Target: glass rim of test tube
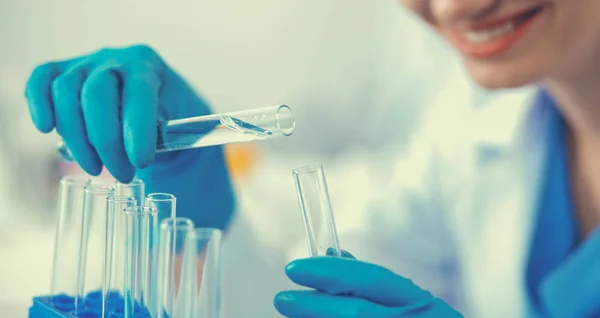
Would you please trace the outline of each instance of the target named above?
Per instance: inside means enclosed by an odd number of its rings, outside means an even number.
[[[106,192],[107,194],[115,190],[114,189],[114,188],[106,184],[93,180],[87,184],[85,188],[86,193],[87,192],[95,192],[102,193]],[[107,198],[109,197],[108,195]]]
[[[158,192],[156,193],[151,193],[147,195],[146,194],[146,199],[151,200],[157,202],[170,202],[176,199],[176,196],[172,194],[168,193],[164,193]]]
[[[196,228],[192,231],[195,239],[206,239],[211,238],[215,236],[222,236],[222,232],[223,231],[218,228],[204,227],[200,227]]]
[[[309,165],[306,165],[293,169],[293,174],[296,175],[307,173],[312,173],[320,170],[324,170],[323,164],[313,164]]]
[[[135,178],[128,183],[115,182],[115,196],[131,196],[137,199],[137,205],[144,205],[145,193],[145,184],[142,179]]]
[[[136,198],[131,196],[126,196],[115,195],[107,197],[107,202],[119,203],[124,202],[137,201],[137,199]]]
[[[174,194],[157,192],[155,193],[151,193],[146,195],[145,200],[145,205],[150,206],[156,207],[158,211],[158,215],[159,229],[161,223],[164,219],[176,216],[176,206],[177,198]]]
[[[83,175],[75,174],[73,175],[66,175],[62,177],[61,176],[60,182],[61,184],[72,185],[81,185],[86,186],[91,182],[90,177],[85,176]]]
[[[125,183],[118,182],[116,183],[120,186],[129,187],[145,183],[143,181],[143,180],[136,178],[135,178],[130,181],[131,182]]]
[[[282,134],[286,136],[291,136],[295,130],[296,125],[294,116],[292,111],[290,107],[286,105],[278,105],[277,109],[275,117],[276,117],[277,125]],[[289,128],[282,127],[283,116],[289,116],[287,117],[291,119],[291,124]],[[284,111],[288,113],[287,114],[283,114],[280,112]]]

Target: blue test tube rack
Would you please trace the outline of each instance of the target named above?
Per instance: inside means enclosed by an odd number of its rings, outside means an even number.
[[[29,318],[150,318],[176,316],[218,318],[220,309],[220,254],[221,230],[212,228],[195,228],[194,222],[186,218],[177,218],[175,211],[176,197],[167,193],[152,193],[146,196],[143,183],[139,180],[126,185],[118,183],[114,187],[93,183],[84,178],[64,177],[61,182],[59,209],[52,290],[49,295],[34,297],[29,312]],[[186,267],[175,278],[173,272],[178,258]],[[104,250],[102,260],[98,262],[93,257],[100,249]],[[202,294],[206,295],[199,299],[200,281],[205,281]],[[158,265],[158,255],[162,255],[162,266]],[[198,251],[205,256],[200,264]],[[161,236],[157,232],[157,226],[160,222]],[[207,272],[211,279],[202,279]],[[174,290],[187,291],[180,294]],[[162,237],[165,244],[159,245]]]
[[[64,295],[55,296],[33,297],[33,304],[29,310],[29,318],[102,318],[102,309],[101,296],[100,292],[91,292],[84,302],[84,306],[76,312],[74,310],[74,300],[72,297]],[[134,318],[150,318],[149,313],[145,310],[141,310],[137,309]],[[122,311],[114,311],[106,318],[121,318],[126,316]],[[165,318],[168,316],[163,314]]]
[[[33,297],[33,304],[29,310],[29,318],[73,318],[78,317],[71,312],[73,308],[67,305],[67,306],[60,308],[60,305],[57,306],[55,300],[53,303],[51,295],[46,297]],[[93,313],[91,313],[90,317],[97,317],[102,315],[96,315]],[[80,313],[79,317],[87,317],[86,314],[82,315]],[[71,297],[65,296],[66,299]]]
[[[97,290],[88,293],[85,298],[76,302],[75,295],[46,295],[33,297],[31,306],[28,313],[29,318],[103,318],[102,312],[103,302],[103,294],[101,290]],[[115,187],[116,188],[115,195],[135,198],[139,202],[145,202],[144,184],[140,180],[136,180],[128,185],[117,183]],[[124,318],[126,316],[124,312],[124,300],[123,295],[118,295],[114,294],[109,296],[108,302],[110,310],[105,314],[104,318]],[[61,180],[61,190],[67,192],[63,187],[67,188],[74,185],[78,186],[82,190],[81,180],[84,179],[88,182],[92,182],[85,177],[67,176]],[[136,304],[134,308],[135,315],[127,315],[128,317],[139,318],[152,318],[146,308],[141,308]],[[83,204],[78,205],[71,202],[65,204],[59,204],[59,215],[62,209],[75,209],[83,208]],[[72,190],[68,195],[74,196],[78,196],[79,202],[83,201],[83,193],[81,190],[74,195]],[[71,181],[66,180],[64,185],[63,180],[70,178]],[[119,305],[117,306],[110,306],[111,303]],[[57,251],[62,246],[56,246]],[[62,193],[60,200],[64,200]],[[79,220],[83,228],[83,221]],[[162,317],[168,317],[164,313]]]

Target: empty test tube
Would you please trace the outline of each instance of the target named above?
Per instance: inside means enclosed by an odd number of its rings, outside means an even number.
[[[110,317],[115,314],[124,312],[124,301],[125,267],[126,233],[126,209],[136,206],[137,201],[134,197],[116,196],[112,196],[107,199],[107,223],[106,228],[107,234],[105,254],[103,297],[104,302],[102,309],[103,317]]]
[[[189,244],[195,241],[190,241],[194,228],[194,223],[190,220],[186,218],[168,218],[162,221],[160,228],[159,268],[158,277],[159,281],[158,288],[159,292],[158,299],[158,313],[163,317],[186,317],[190,316],[192,312],[193,290],[186,282],[185,276],[189,276],[191,273],[193,258],[195,248],[189,248]],[[191,282],[192,278],[186,281]]]
[[[145,185],[143,181],[138,179],[135,179],[130,182],[126,184],[125,183],[117,182],[115,184],[115,196],[124,197],[132,197],[136,199],[137,204],[141,206],[145,204],[144,202],[145,190]]]
[[[89,178],[81,176],[65,176],[60,181],[59,190],[57,230],[55,241],[55,250],[51,286],[52,301],[54,306],[59,309],[65,311],[73,310],[75,307],[75,298],[78,292],[78,278],[75,273],[79,273],[80,260],[79,258],[82,246],[81,240],[83,229],[83,209],[84,189],[89,182]]]
[[[171,120],[158,123],[157,152],[164,152],[240,142],[270,139],[291,135],[295,128],[295,120],[291,110],[286,104],[243,111]],[[58,151],[62,159],[66,161],[75,161],[65,142],[61,141],[58,146]]]
[[[193,257],[194,261],[193,281],[194,303],[193,307],[194,313],[189,317],[205,317],[216,318],[220,317],[221,283],[221,241],[222,233],[219,229],[211,228],[196,228],[191,238],[195,243],[195,249]]]
[[[295,169],[293,172],[296,188],[305,228],[309,249],[311,256],[320,256],[327,255],[340,256],[341,254],[332,208],[328,192],[324,171],[322,165],[312,165]]]
[[[126,209],[126,243],[125,266],[126,270],[125,275],[125,306],[123,311],[124,317],[136,317],[140,315],[149,315],[154,318],[156,314],[154,311],[156,305],[153,301],[151,283],[155,278],[152,274],[153,260],[156,254],[154,246],[152,242],[156,242],[157,237],[157,212],[156,208],[145,206],[130,207]]]
[[[220,317],[221,265],[221,230],[212,228],[200,228],[194,229],[194,223],[186,218],[167,218],[161,224],[160,247],[160,265],[159,278],[160,298],[158,312],[165,317],[192,318],[199,317],[216,318]]]
[[[156,221],[158,225],[165,218],[175,217],[176,202],[176,198],[174,195],[166,193],[151,193],[146,196],[145,204],[150,207],[154,207],[157,211]],[[158,266],[158,253],[153,253],[151,261],[151,274],[154,278],[157,276]],[[156,292],[158,282],[153,278],[150,282],[150,289]],[[157,299],[155,298],[159,295],[155,292],[150,295],[151,299],[150,302],[156,305]],[[158,245],[153,241],[150,246],[157,251]]]
[[[103,301],[103,295],[102,290],[104,278],[104,268],[105,262],[104,258],[107,235],[106,229],[107,219],[107,198],[113,195],[113,188],[107,185],[95,182],[91,182],[85,187],[84,194],[84,205],[83,230],[81,238],[82,246],[80,253],[79,277],[76,310],[80,310],[83,304],[91,310],[101,313]],[[84,303],[79,302],[83,299]]]
[[[146,205],[154,207],[158,210],[158,219],[159,225],[163,219],[176,217],[176,198],[174,195],[166,193],[151,193],[146,196]]]

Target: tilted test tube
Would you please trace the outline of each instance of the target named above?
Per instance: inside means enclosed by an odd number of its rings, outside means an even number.
[[[322,165],[311,165],[292,170],[297,191],[297,194],[305,228],[309,250],[311,256],[321,256],[325,255],[336,256],[342,256],[342,251],[340,247],[331,204],[326,182],[324,170]]]
[[[165,152],[225,144],[277,138],[291,135],[295,129],[295,119],[289,106],[285,105],[258,108],[249,110],[177,119],[157,123],[157,152]],[[58,153],[64,161],[76,161],[65,142],[61,141],[58,146]]]

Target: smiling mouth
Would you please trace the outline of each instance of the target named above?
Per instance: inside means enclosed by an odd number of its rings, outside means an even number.
[[[461,33],[463,40],[474,44],[491,42],[499,39],[518,30],[520,26],[522,26],[543,11],[543,7],[539,6],[513,17],[507,18],[500,21],[491,22],[476,24],[466,28],[462,28]]]

